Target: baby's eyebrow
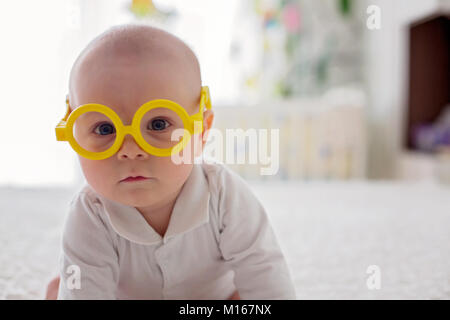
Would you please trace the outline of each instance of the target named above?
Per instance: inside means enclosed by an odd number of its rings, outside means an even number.
[[[91,118],[95,119],[102,118],[106,118],[106,116],[100,113],[96,112],[87,112],[82,114],[78,117],[82,120],[90,120]]]

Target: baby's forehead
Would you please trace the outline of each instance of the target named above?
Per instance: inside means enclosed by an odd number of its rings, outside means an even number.
[[[134,65],[120,64],[115,64],[107,67],[97,66],[93,69],[82,70],[79,74],[73,87],[72,94],[74,107],[89,103],[97,103],[106,105],[115,111],[125,113],[129,112],[133,113],[143,104],[149,101],[157,99],[167,99],[177,103],[181,106],[190,114],[195,111],[195,107],[199,104],[201,88],[200,84],[193,85],[188,76],[184,75],[184,70],[179,68],[178,73],[173,66],[166,67],[162,64],[156,65],[152,64],[146,65],[142,64],[138,66]]]
[[[71,71],[69,87],[69,98],[71,104],[78,105],[89,103],[99,103],[127,111],[134,110],[147,101],[157,99],[167,99],[178,103],[189,112],[200,101],[201,81],[199,64],[195,55],[189,47],[179,39],[165,32],[146,26],[122,26],[111,29],[92,41],[77,59]]]

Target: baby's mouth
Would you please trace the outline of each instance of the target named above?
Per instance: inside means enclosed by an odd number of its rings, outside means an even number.
[[[130,176],[126,178],[121,180],[120,182],[132,182],[148,180],[151,179],[146,177],[140,176]]]

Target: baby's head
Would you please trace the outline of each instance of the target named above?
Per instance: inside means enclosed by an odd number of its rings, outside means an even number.
[[[87,103],[95,103],[107,106],[117,114],[124,125],[131,125],[134,114],[145,102],[156,99],[168,99],[181,105],[190,116],[199,111],[201,88],[201,80],[199,64],[195,55],[189,47],[176,37],[162,30],[142,25],[122,25],[111,28],[90,42],[77,59],[71,71],[69,87],[69,102],[72,110]],[[160,157],[146,152],[138,145],[132,136],[127,134],[118,152],[111,157],[101,160],[92,160],[79,156],[80,165],[88,183],[96,192],[109,199],[138,208],[148,208],[162,204],[177,196],[192,170],[193,162],[175,164],[170,156]],[[195,138],[202,147],[205,142],[203,136],[212,125],[213,115],[211,109],[203,112],[203,134],[191,136],[191,146]],[[129,183],[121,180],[131,176],[143,176],[151,179]]]

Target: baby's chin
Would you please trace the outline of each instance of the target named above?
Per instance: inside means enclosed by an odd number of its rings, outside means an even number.
[[[136,189],[125,190],[121,190],[114,195],[112,200],[120,203],[124,205],[136,207],[144,207],[149,206],[153,204],[155,199],[159,198],[158,197],[154,190],[142,188],[134,188]]]

